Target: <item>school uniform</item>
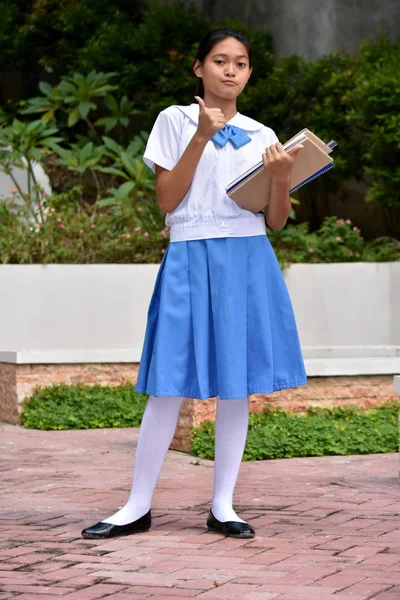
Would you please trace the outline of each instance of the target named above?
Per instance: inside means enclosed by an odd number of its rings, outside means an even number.
[[[212,139],[207,143],[188,192],[174,211],[166,215],[166,223],[170,228],[170,242],[159,270],[149,308],[145,339],[135,391],[156,396],[171,396],[204,399],[217,396],[222,400],[246,398],[249,394],[264,393],[305,385],[307,381],[293,309],[279,265],[267,236],[264,215],[254,214],[238,206],[225,192],[226,185],[259,160],[266,147],[279,141],[273,130],[237,112],[226,129],[231,137],[222,147]],[[199,107],[197,103],[186,106],[171,106],[160,113],[151,132],[143,158],[146,164],[155,171],[155,165],[171,170],[179,160],[198,127]],[[247,139],[242,146],[235,142],[243,136]]]

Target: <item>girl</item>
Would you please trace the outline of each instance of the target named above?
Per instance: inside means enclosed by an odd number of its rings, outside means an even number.
[[[183,397],[203,399],[217,396],[216,436],[213,502],[207,521],[208,528],[231,537],[254,538],[254,530],[236,514],[231,503],[247,436],[249,394],[266,393],[307,384],[295,321],[288,293],[277,261],[266,234],[265,220],[273,230],[285,226],[291,205],[289,195],[290,173],[301,144],[287,154],[271,129],[237,112],[235,101],[246,85],[252,72],[251,52],[247,37],[235,30],[221,29],[211,32],[200,43],[192,68],[200,81],[200,94],[190,106],[171,106],[160,113],[151,132],[143,159],[155,172],[157,200],[161,209],[167,213],[166,223],[170,226],[170,243],[161,264],[149,310],[146,334],[136,390],[150,395],[141,426],[137,448],[132,490],[126,504],[112,516],[82,531],[85,538],[105,538],[144,531],[151,526],[150,504],[159,472],[173,436]],[[270,200],[264,214],[254,214],[238,206],[225,193],[226,185],[259,160],[261,155],[271,178]]]

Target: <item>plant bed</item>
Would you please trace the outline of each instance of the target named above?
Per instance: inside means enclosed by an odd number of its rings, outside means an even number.
[[[270,405],[266,407],[264,413],[251,415],[248,435],[243,459],[246,461],[285,458],[333,455],[348,455],[397,452],[399,444],[398,419],[399,403],[393,402],[372,410],[363,410],[356,407],[322,409],[310,407],[306,414],[285,412]],[[198,457],[210,459],[214,459],[214,423],[205,422],[193,431],[190,453]]]
[[[257,460],[311,456],[358,454],[389,452],[398,452],[398,424],[399,402],[391,401],[371,410],[350,406],[326,408],[309,407],[305,413],[295,413],[270,404],[266,405],[263,412],[250,415],[250,422],[244,460]],[[116,387],[95,385],[91,386],[80,383],[69,385],[63,383],[45,387],[37,386],[32,396],[23,402],[22,425],[28,428],[53,430],[122,427],[139,427],[147,399],[145,395],[136,393],[131,383],[126,383]],[[214,423],[205,420],[200,426],[192,429],[190,451],[196,457],[214,459]]]
[[[23,402],[23,411],[21,417],[21,424],[28,428],[47,430],[85,429],[122,427],[139,427],[148,396],[134,392],[134,388],[129,382],[115,387],[95,385],[91,386],[80,383],[70,384],[60,383],[52,386],[44,387],[37,386],[32,396]]]

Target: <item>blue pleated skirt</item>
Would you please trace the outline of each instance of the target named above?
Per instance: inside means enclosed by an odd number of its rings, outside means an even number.
[[[157,396],[179,396],[202,399],[218,396],[222,399],[240,399],[256,393],[271,393],[278,390],[305,385],[307,381],[295,320],[289,295],[275,254],[267,237],[263,235],[250,237],[234,237],[175,242],[169,244],[158,273],[149,309],[145,339],[136,387],[136,391]]]

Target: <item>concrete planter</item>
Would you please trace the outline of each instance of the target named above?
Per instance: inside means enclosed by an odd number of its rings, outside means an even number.
[[[16,421],[18,417],[18,406],[24,395],[29,395],[34,384],[45,383],[55,380],[118,383],[118,373],[135,377],[144,337],[147,310],[159,265],[6,265],[0,268],[0,419]],[[392,375],[400,372],[400,263],[347,263],[343,264],[294,265],[284,274],[295,310],[308,376],[312,378],[340,377],[355,382],[355,377],[375,377],[375,386],[381,386],[376,377],[383,377],[388,390],[393,388]],[[387,393],[381,390],[377,396],[386,398]]]
[[[144,335],[147,310],[159,265],[0,265],[0,361],[15,363],[46,363],[85,362],[102,363],[139,361]],[[294,308],[309,375],[387,374],[399,371],[400,361],[400,263],[347,263],[343,264],[294,265],[284,273]]]

